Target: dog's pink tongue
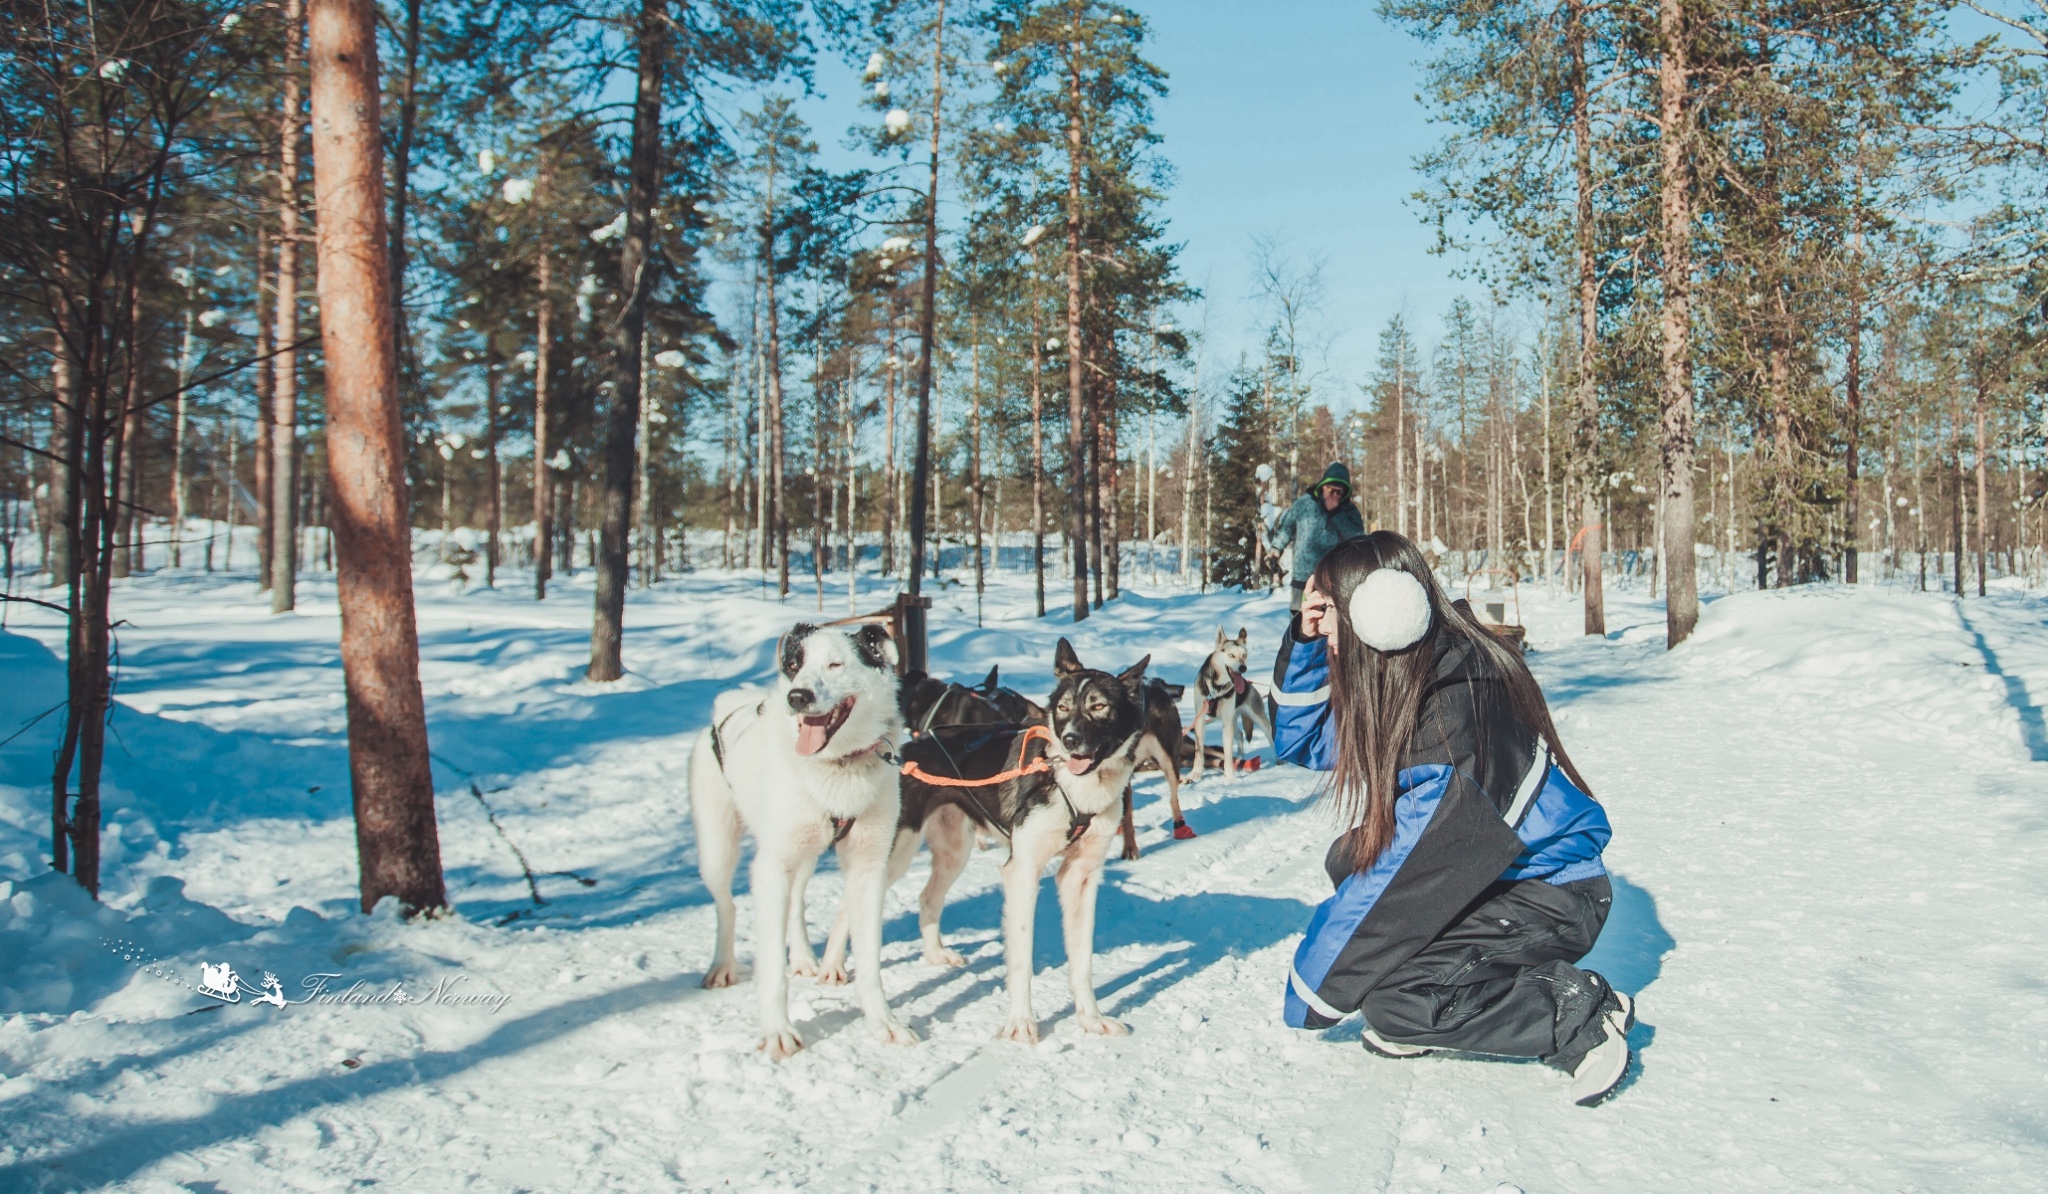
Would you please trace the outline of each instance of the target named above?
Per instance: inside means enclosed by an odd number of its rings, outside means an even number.
[[[1085,774],[1094,761],[1092,757],[1075,756],[1067,758],[1066,763],[1070,773],[1077,775]]]
[[[812,719],[806,717],[799,720],[796,748],[799,755],[812,756],[822,750],[828,743],[830,736],[830,717]]]

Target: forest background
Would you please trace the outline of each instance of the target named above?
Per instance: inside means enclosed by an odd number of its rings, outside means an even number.
[[[1769,0],[1385,0],[1383,35],[1419,60],[1419,107],[1434,123],[1406,185],[1438,262],[1429,276],[1340,277],[1319,245],[1244,211],[1237,244],[1188,247],[1169,218],[1177,179],[1160,115],[1176,101],[1146,10],[1091,0],[654,0],[565,8],[475,0],[401,0],[376,9],[384,199],[406,507],[427,553],[471,583],[520,586],[542,601],[560,572],[596,571],[591,678],[624,674],[624,591],[704,568],[744,568],[822,608],[855,567],[920,584],[982,584],[994,567],[1034,573],[1038,608],[1084,618],[1130,583],[1273,584],[1261,521],[1334,459],[1350,462],[1366,521],[1416,536],[1456,577],[1491,570],[1580,592],[1588,633],[1604,632],[1603,587],[1624,575],[1663,590],[1672,645],[1691,632],[1701,588],[1888,579],[1965,594],[2043,569],[2043,319],[2048,316],[2048,9],[2037,0],[1869,5]],[[326,368],[312,250],[318,228],[305,5],[133,0],[9,7],[0,84],[0,532],[8,600],[52,604],[73,619],[69,721],[54,783],[57,839],[89,837],[83,802],[114,669],[115,580],[149,568],[254,569],[284,612],[304,571],[335,568]],[[1321,145],[1332,158],[1372,154],[1378,111],[1303,113],[1277,139],[1324,119],[1357,135]],[[1306,45],[1318,36],[1309,10],[1273,24]],[[1355,326],[1361,285],[1395,315]]]

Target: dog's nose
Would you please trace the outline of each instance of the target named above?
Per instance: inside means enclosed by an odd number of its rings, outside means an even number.
[[[1068,732],[1062,736],[1062,744],[1070,753],[1078,750],[1083,743],[1078,733]]]
[[[816,695],[812,689],[798,687],[791,689],[787,696],[788,704],[793,711],[801,712],[811,706],[816,701]]]

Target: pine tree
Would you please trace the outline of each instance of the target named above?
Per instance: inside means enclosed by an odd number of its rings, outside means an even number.
[[[1267,383],[1257,372],[1241,367],[1229,378],[1226,416],[1217,433],[1215,462],[1210,480],[1217,526],[1211,549],[1210,577],[1215,583],[1250,588],[1260,585],[1261,505],[1262,488],[1257,471],[1274,457],[1272,404]]]

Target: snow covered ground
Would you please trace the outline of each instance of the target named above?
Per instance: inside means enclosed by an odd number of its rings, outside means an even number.
[[[916,956],[916,871],[890,895],[884,983],[924,1043],[888,1048],[863,1032],[850,989],[793,983],[794,1012],[812,1047],[779,1066],[756,1053],[753,989],[701,990],[713,916],[696,874],[683,781],[687,748],[721,687],[768,675],[773,636],[813,607],[807,587],[780,606],[748,575],[698,575],[632,598],[626,683],[584,684],[590,593],[573,580],[540,606],[515,586],[463,595],[423,580],[420,617],[445,860],[457,916],[424,925],[357,915],[332,589],[309,583],[299,613],[272,619],[248,579],[162,574],[124,584],[104,903],[95,909],[45,864],[50,718],[0,747],[0,1188],[179,1190],[981,1190],[2048,1190],[2048,729],[2048,604],[2013,592],[1967,603],[1874,588],[1748,593],[1710,603],[1694,641],[1666,655],[1659,608],[1637,595],[1617,595],[1606,641],[1576,637],[1577,607],[1531,595],[1533,658],[1575,757],[1613,813],[1617,908],[1591,964],[1640,997],[1639,1062],[1617,1097],[1592,1111],[1569,1105],[1560,1075],[1538,1065],[1437,1057],[1397,1064],[1365,1055],[1355,1022],[1318,1035],[1279,1026],[1283,967],[1312,904],[1328,891],[1319,863],[1330,830],[1310,775],[1285,767],[1188,790],[1194,842],[1169,841],[1157,779],[1139,788],[1145,858],[1110,864],[1095,968],[1106,1011],[1132,1025],[1126,1039],[1083,1038],[1069,1021],[1058,933],[1040,932],[1038,999],[1047,1039],[1034,1050],[992,1039],[1003,1014],[995,851],[979,854],[956,889],[945,922],[968,967],[934,970]],[[1081,625],[1029,616],[1029,592],[1005,574],[976,630],[969,596],[947,589],[935,625],[937,667],[973,679],[995,664],[1025,692],[1047,690],[1052,642],[1071,632],[1084,660],[1121,667],[1148,651],[1168,679],[1188,680],[1219,626],[1249,626],[1260,657],[1274,649],[1285,601],[1241,594],[1129,596]],[[61,697],[55,620],[15,609],[0,644],[0,734],[12,733]],[[327,1002],[223,1005],[196,992],[201,964],[224,962],[250,984],[273,972],[294,999],[308,976],[329,974]],[[838,890],[829,868],[813,886],[814,935],[821,939]],[[539,876],[536,907],[512,846]],[[367,1001],[400,983],[414,1002]]]

